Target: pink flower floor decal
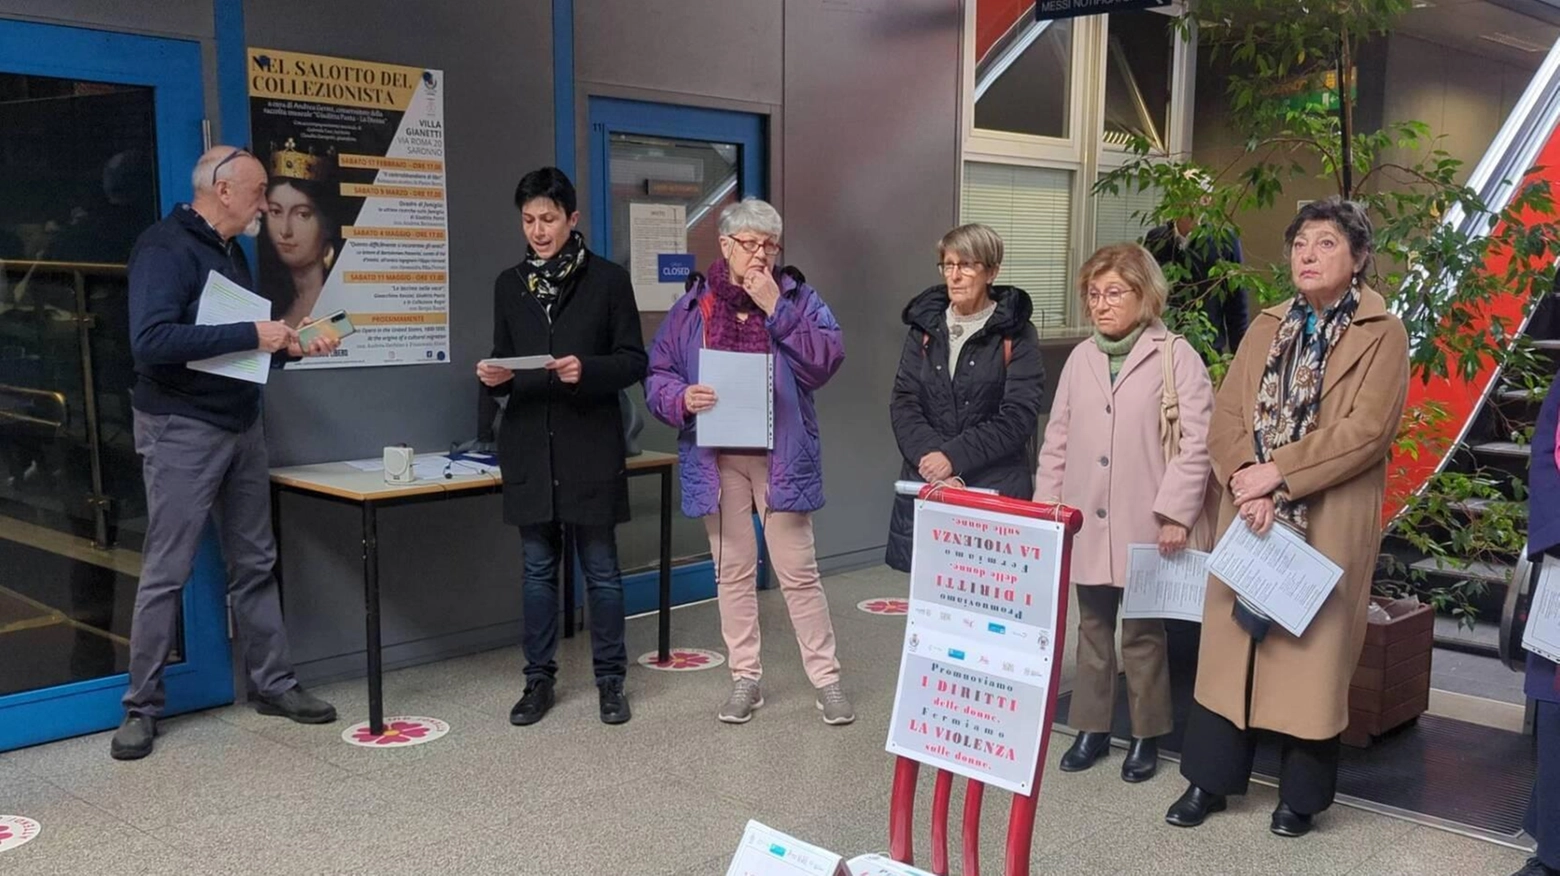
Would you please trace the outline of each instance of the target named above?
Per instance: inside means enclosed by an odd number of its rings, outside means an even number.
[[[884,615],[903,615],[908,613],[909,607],[908,600],[900,598],[877,598],[863,601],[857,604],[858,609],[869,614]]]
[[[709,669],[725,663],[725,658],[717,652],[699,648],[674,648],[669,651],[669,659],[663,662],[659,660],[659,653],[655,651],[648,652],[640,657],[637,662],[647,668],[665,671],[693,671]]]
[[[415,716],[394,716],[384,718],[384,732],[376,735],[371,731],[369,721],[356,724],[343,731],[342,740],[359,747],[378,748],[405,747],[434,741],[448,733],[450,728],[447,723],[435,718]]]

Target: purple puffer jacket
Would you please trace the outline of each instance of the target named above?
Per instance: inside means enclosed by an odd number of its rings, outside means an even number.
[[[774,356],[775,430],[768,485],[768,506],[774,511],[806,513],[824,507],[820,437],[812,393],[836,374],[844,359],[841,329],[815,289],[794,279],[788,271],[775,275],[782,292],[773,314],[767,320]],[[709,292],[702,279],[672,307],[654,340],[645,387],[648,408],[656,418],[678,429],[683,513],[693,518],[716,514],[719,500],[718,449],[696,447],[694,417],[686,412],[683,399],[687,386],[698,383],[698,359],[703,340],[703,317],[698,301]]]

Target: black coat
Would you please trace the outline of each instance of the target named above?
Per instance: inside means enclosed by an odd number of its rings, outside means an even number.
[[[1172,310],[1183,310],[1195,306],[1201,298],[1201,308],[1215,331],[1214,345],[1220,352],[1235,353],[1244,337],[1251,317],[1246,293],[1240,289],[1213,290],[1212,269],[1220,262],[1243,263],[1243,254],[1239,238],[1234,238],[1226,246],[1209,241],[1183,249],[1178,246],[1174,225],[1167,223],[1149,230],[1144,239],[1144,245],[1162,267],[1178,263],[1186,272],[1187,280],[1177,284],[1171,291],[1168,307]]]
[[[552,323],[536,298],[526,290],[518,267],[505,270],[495,281],[494,357],[550,354],[555,357],[578,356],[582,365],[579,383],[562,384],[553,372],[541,370],[516,371],[513,380],[492,390],[495,395],[509,395],[498,437],[498,454],[504,482],[504,521],[518,526],[552,521],[589,525],[608,525],[627,521],[630,515],[625,466],[625,444],[618,392],[643,380],[647,366],[639,316],[629,275],[623,268],[592,253],[561,293]]]
[[[1044,399],[1044,372],[1036,330],[1031,323],[1032,303],[1026,291],[1001,285],[990,290],[997,307],[987,324],[966,341],[953,379],[948,378],[949,340],[946,317],[949,301],[946,285],[924,290],[907,305],[902,316],[908,328],[894,385],[890,413],[895,438],[903,458],[902,479],[919,481],[919,459],[934,450],[944,453],[968,486],[992,489],[1009,498],[1032,499],[1035,456],[1033,449],[1039,412]],[[914,510],[912,497],[898,496],[892,509],[886,563],[895,569],[910,570]],[[1005,362],[1006,341],[1011,340],[1011,359]]]

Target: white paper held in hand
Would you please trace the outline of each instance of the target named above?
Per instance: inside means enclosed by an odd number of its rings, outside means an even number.
[[[1122,617],[1126,619],[1173,619],[1201,623],[1202,617],[1208,570],[1209,553],[1185,549],[1168,558],[1161,555],[1156,544],[1130,544],[1128,548],[1127,584],[1123,596]]]
[[[739,847],[726,872],[728,876],[850,876],[844,865],[843,858],[819,847],[803,842],[754,820],[749,820]]]
[[[1522,642],[1523,648],[1553,662],[1560,663],[1560,561],[1545,556],[1542,562],[1532,598],[1528,619]]]
[[[554,361],[554,357],[546,354],[538,355],[501,358],[493,358],[481,360],[480,364],[504,368],[514,371],[542,369]]]
[[[1306,542],[1304,537],[1280,523],[1275,523],[1265,536],[1256,536],[1243,521],[1237,519],[1230,525],[1209,557],[1208,570],[1292,635],[1301,636],[1342,576],[1342,569]]]
[[[262,322],[271,320],[272,303],[214,271],[210,271],[198,303],[196,325],[209,326]],[[269,376],[272,354],[256,350],[233,353],[187,363],[189,369],[258,384],[266,384]]]
[[[766,354],[719,351],[705,348],[700,350],[698,382],[714,389],[716,397],[715,407],[696,416],[697,447],[769,449],[773,448],[773,389],[771,357]]]

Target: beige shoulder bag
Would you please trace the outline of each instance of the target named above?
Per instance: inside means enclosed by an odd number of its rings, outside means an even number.
[[[1164,459],[1167,465],[1179,454],[1181,431],[1178,392],[1176,388],[1173,352],[1175,342],[1180,336],[1169,332],[1161,347],[1163,382],[1160,413],[1160,432]],[[1214,542],[1214,529],[1219,511],[1220,493],[1214,486],[1211,471],[1205,491],[1202,512],[1189,532],[1188,545],[1192,550],[1210,551]]]

